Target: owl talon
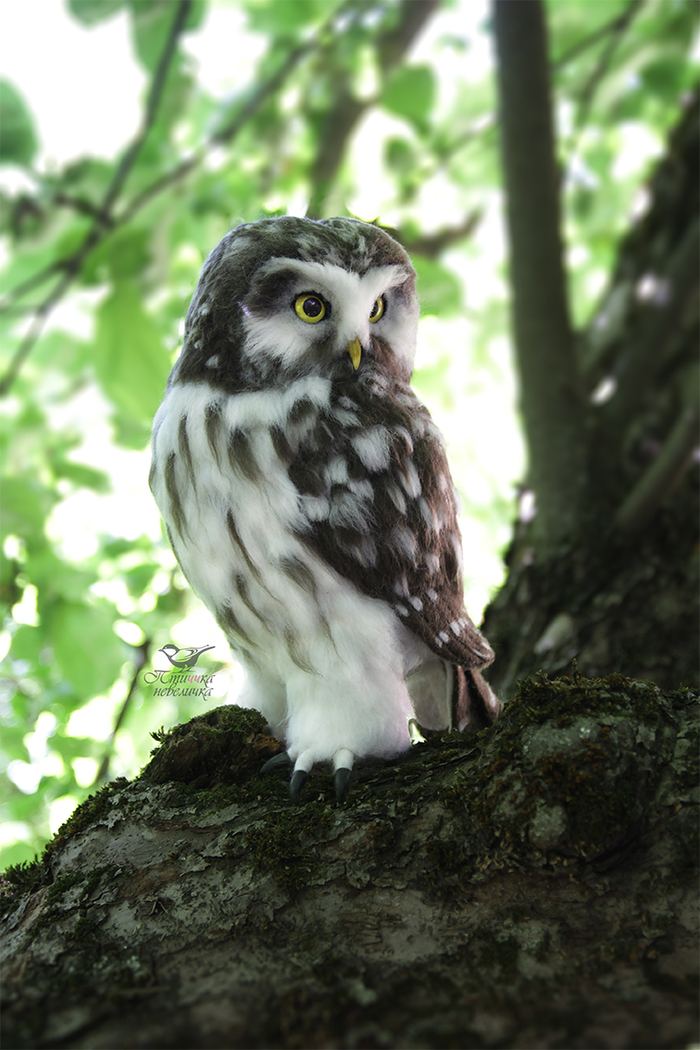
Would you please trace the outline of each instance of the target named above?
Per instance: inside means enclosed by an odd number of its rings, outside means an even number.
[[[340,803],[344,801],[347,795],[351,773],[350,769],[341,767],[335,770],[334,781],[336,800]]]
[[[281,752],[270,758],[261,768],[259,773],[264,774],[274,771],[274,770],[291,764],[291,760],[287,752]]]
[[[290,790],[290,798],[293,803],[298,803],[300,800],[300,794],[303,786],[309,774],[303,769],[297,769],[293,774],[290,783],[289,792]]]
[[[339,803],[343,802],[347,795],[351,772],[353,765],[355,756],[351,750],[347,748],[341,748],[334,755],[333,763],[335,771],[334,780],[336,799]]]

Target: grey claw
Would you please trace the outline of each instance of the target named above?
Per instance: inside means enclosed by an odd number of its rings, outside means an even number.
[[[301,790],[309,774],[304,769],[297,769],[293,774],[290,783],[290,797],[292,802],[297,803],[299,802]]]
[[[280,752],[265,762],[260,771],[263,774],[270,772],[278,768],[291,764],[291,760],[286,752]]]
[[[336,799],[339,802],[343,802],[346,797],[348,790],[351,773],[350,769],[341,767],[337,769],[334,776],[334,780]]]

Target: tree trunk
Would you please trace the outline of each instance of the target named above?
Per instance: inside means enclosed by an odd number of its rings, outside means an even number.
[[[665,154],[648,183],[648,207],[622,244],[610,287],[589,327],[579,338],[580,369],[587,392],[585,426],[587,460],[591,467],[588,489],[589,512],[566,543],[547,549],[535,519],[518,521],[509,554],[507,582],[485,613],[484,630],[498,656],[488,679],[504,699],[514,695],[518,681],[540,669],[559,674],[576,658],[580,672],[592,676],[618,671],[672,689],[681,684],[698,687],[698,477],[693,454],[698,445],[698,288],[700,284],[699,219],[700,94],[696,91],[685,103]],[[537,472],[527,481],[539,499]],[[537,446],[530,445],[531,459],[537,459]],[[527,357],[527,346],[519,345],[519,355]],[[505,7],[530,7],[506,2]]]
[[[312,772],[299,807],[288,801],[286,778],[257,776],[259,766],[277,747],[253,712],[224,707],[171,732],[139,780],[112,784],[80,807],[34,866],[9,870],[3,901],[2,969],[5,994],[4,1045],[14,1048],[523,1047],[684,1047],[696,1037],[696,810],[697,698],[685,691],[662,695],[655,687],[616,676],[594,684],[583,679],[530,682],[495,726],[477,735],[450,734],[432,738],[399,761],[357,769],[347,803],[335,805],[331,776]]]

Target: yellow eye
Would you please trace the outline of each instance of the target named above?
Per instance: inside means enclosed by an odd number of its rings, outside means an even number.
[[[295,312],[299,318],[307,323],[314,324],[322,320],[326,314],[326,307],[324,302],[319,296],[312,293],[303,293],[296,298],[294,305]]]
[[[371,311],[369,317],[370,322],[373,323],[377,322],[383,315],[385,310],[385,304],[384,299],[380,297],[375,300]]]

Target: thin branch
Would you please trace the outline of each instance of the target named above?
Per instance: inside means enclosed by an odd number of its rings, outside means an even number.
[[[52,263],[45,273],[60,269],[64,270],[62,278],[37,309],[29,330],[15,352],[7,369],[0,382],[0,398],[8,393],[41,333],[49,315],[78,275],[87,256],[114,226],[111,211],[156,119],[168,74],[176,49],[178,39],[183,31],[193,0],[180,0],[151,85],[141,126],[136,136],[125,152],[104,195],[93,225],[82,243],[73,256],[61,263]]]
[[[536,527],[543,553],[556,553],[558,546],[569,541],[583,525],[581,511],[587,476],[583,402],[568,301],[560,223],[560,198],[550,91],[545,14],[541,0],[495,0],[494,17],[497,52],[504,177],[506,183],[514,330],[524,421],[530,459],[530,482],[537,499]]]
[[[389,229],[389,232],[399,240],[409,254],[415,254],[430,258],[436,258],[447,248],[454,244],[471,237],[478,226],[484,212],[480,207],[470,212],[462,223],[457,226],[443,228],[431,234],[411,240],[402,235],[401,231]]]
[[[262,83],[232,119],[209,138],[200,149],[184,160],[169,172],[161,176],[134,197],[119,217],[119,225],[125,224],[154,197],[167,188],[177,183],[205,160],[213,146],[231,142],[242,129],[248,121],[252,119],[267,101],[282,85],[294,69],[317,45],[313,43],[306,43],[290,53],[278,70]]]
[[[672,258],[662,282],[664,299],[649,316],[640,336],[629,348],[627,358],[619,365],[618,386],[615,395],[607,404],[601,418],[601,425],[607,433],[606,441],[613,448],[619,447],[622,437],[644,394],[652,385],[666,363],[668,344],[677,331],[678,320],[688,296],[696,294],[698,279],[700,244],[700,222],[696,219],[690,226]]]
[[[6,306],[58,272],[64,272],[64,276],[53,291],[36,309],[37,322],[33,323],[0,382],[0,397],[8,392],[39,336],[48,315],[68,289],[79,272],[87,256],[105,236],[124,225],[155,196],[184,178],[204,161],[213,145],[231,141],[280,86],[304,57],[319,46],[327,31],[343,7],[335,11],[322,28],[316,41],[304,44],[290,53],[277,71],[261,85],[230,123],[210,137],[201,149],[138,193],[116,218],[111,211],[142,146],[156,116],[161,93],[167,77],[166,56],[170,61],[175,52],[176,35],[172,31],[165,46],[146,109],[146,116],[139,132],[118,168],[102,203],[96,210],[100,216],[83,243],[74,254],[53,263],[11,291],[2,306]],[[180,6],[177,20],[172,27],[183,26],[187,16]],[[190,5],[191,0],[181,0],[181,4]],[[349,0],[348,7],[355,1]]]
[[[622,41],[623,36],[641,10],[643,0],[631,0],[626,9],[617,20],[613,30],[609,35],[603,50],[580,92],[579,106],[576,118],[576,128],[579,132],[585,125],[597,90],[601,82],[607,73],[616,51]]]
[[[142,645],[135,648],[134,671],[129,689],[115,720],[114,726],[107,743],[101,763],[93,782],[92,787],[96,787],[99,783],[107,778],[114,744],[117,734],[128,712],[130,705],[138,684],[138,677],[148,657],[152,640],[147,638]]]
[[[579,40],[567,51],[557,59],[552,62],[552,71],[557,72],[587,50],[593,47],[608,36],[623,33],[637,13],[636,9],[640,8],[644,0],[630,0],[629,4],[622,12],[587,36]]]
[[[141,129],[125,153],[113,177],[102,204],[102,210],[105,215],[109,213],[131,171],[148,135],[156,120],[167,79],[176,51],[179,39],[183,32],[192,6],[192,0],[179,0],[177,10],[154,76],[147,102]]]
[[[0,398],[8,393],[41,333],[50,313],[65,294],[74,279],[74,272],[66,272],[47,298],[37,307],[33,318],[25,335],[14,354],[0,382]]]
[[[642,530],[666,497],[683,476],[700,441],[699,425],[700,417],[696,404],[683,409],[663,447],[649,468],[629,494],[618,510],[614,522],[614,529],[620,535],[627,537]]]
[[[350,75],[346,72],[336,75],[334,86],[334,100],[327,113],[318,139],[319,147],[310,173],[311,193],[306,215],[310,217],[320,217],[324,214],[326,198],[341,166],[349,138],[361,117],[375,102],[375,100],[359,100],[352,95]],[[401,17],[396,28],[381,35],[377,42],[377,55],[383,79],[398,65],[427,21],[439,5],[440,0],[401,0]]]

